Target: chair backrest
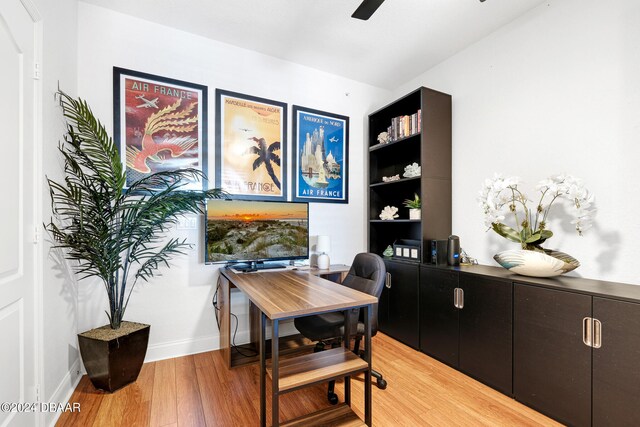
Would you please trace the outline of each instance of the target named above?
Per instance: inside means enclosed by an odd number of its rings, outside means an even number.
[[[384,262],[380,256],[372,253],[358,253],[355,257],[349,272],[342,282],[343,285],[379,298],[383,289],[386,276],[386,268]],[[377,332],[377,316],[378,306],[376,303],[373,308],[372,319],[372,335]],[[356,326],[355,322],[363,320],[360,316],[352,316],[352,331],[356,331]]]

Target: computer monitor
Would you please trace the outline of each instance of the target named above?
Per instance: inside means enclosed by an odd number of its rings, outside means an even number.
[[[265,262],[286,260],[307,259],[309,255],[308,203],[234,200],[213,199],[207,202],[205,263],[237,263],[233,268],[244,269],[255,269],[273,267],[273,263],[265,264]]]

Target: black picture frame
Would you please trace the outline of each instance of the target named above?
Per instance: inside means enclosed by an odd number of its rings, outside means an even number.
[[[292,171],[293,177],[292,200],[319,203],[335,203],[348,204],[349,200],[349,117],[342,115],[305,107],[292,105],[293,140]],[[317,166],[321,161],[323,166],[321,171]]]
[[[288,160],[287,126],[288,108],[287,103],[221,89],[216,89],[216,94],[215,177],[216,187],[224,189],[235,199],[250,200],[284,201],[288,200]]]
[[[120,153],[127,175],[127,184],[151,173],[162,170],[172,170],[189,167],[200,170],[204,175],[203,179],[184,186],[183,190],[196,189],[208,189],[207,171],[208,161],[208,86],[113,66],[114,142]],[[153,114],[157,115],[154,126],[147,126]],[[162,146],[158,149],[149,144],[157,144]]]

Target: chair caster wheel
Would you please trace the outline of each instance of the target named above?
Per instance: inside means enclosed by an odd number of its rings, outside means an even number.
[[[386,389],[387,387],[387,381],[383,379],[378,379],[376,383],[377,387],[382,390]]]
[[[328,400],[332,405],[336,405],[338,402],[338,398],[337,394],[333,393],[329,393],[328,396]]]

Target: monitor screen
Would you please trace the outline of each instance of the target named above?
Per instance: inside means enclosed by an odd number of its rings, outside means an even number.
[[[228,200],[215,199],[207,201],[206,248],[205,261],[208,263],[304,259],[308,258],[308,203]]]

